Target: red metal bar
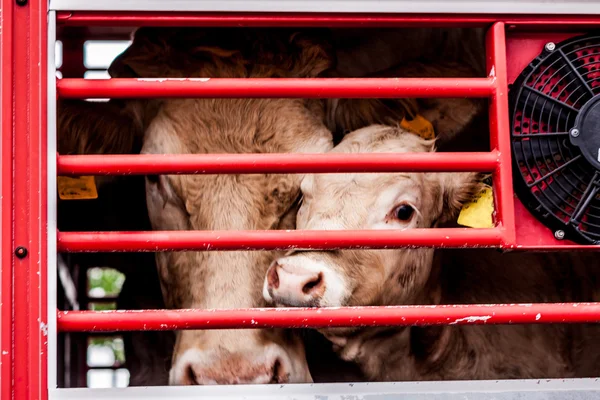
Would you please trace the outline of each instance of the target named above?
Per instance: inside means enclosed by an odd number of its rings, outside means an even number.
[[[62,25],[87,27],[94,26],[192,26],[215,27],[332,27],[371,28],[394,27],[484,27],[499,21],[514,25],[567,26],[592,26],[600,24],[600,17],[587,15],[558,15],[542,16],[538,15],[472,14],[401,14],[379,13],[224,13],[148,12],[90,12],[84,11],[68,12],[64,11],[57,14],[57,22]]]
[[[496,208],[496,218],[504,232],[504,246],[510,248],[514,247],[516,241],[513,192],[512,187],[512,171],[509,115],[508,106],[507,62],[506,57],[505,30],[504,24],[500,22],[494,24],[488,31],[486,41],[488,75],[495,79],[494,93],[490,101],[489,113],[490,129],[490,142],[492,146],[499,154],[499,162],[493,177],[493,183],[495,194]]]
[[[2,353],[6,352],[12,356],[12,379],[5,381],[8,374],[3,375],[2,399],[46,399],[48,391],[47,376],[47,336],[46,225],[47,213],[46,159],[47,43],[47,0],[30,0],[21,6],[12,1],[2,1],[3,23],[10,19],[10,24],[2,26],[3,57],[2,61],[3,79],[3,96],[11,92],[12,98],[3,97],[3,145],[13,144],[8,149],[3,148],[2,186],[3,210],[3,233],[2,239],[3,278],[9,277],[13,279],[2,281],[3,301],[10,292],[12,299],[12,324],[3,325],[3,332],[12,328],[12,348],[3,342]],[[5,197],[12,197],[12,202],[5,202]],[[12,92],[6,89],[6,85],[12,85]],[[12,270],[12,276],[5,269]],[[8,191],[6,185],[12,185]]]
[[[343,154],[238,154],[126,155],[70,155],[58,156],[58,175],[134,175],[157,174],[246,174],[281,173],[340,173],[363,172],[429,172],[444,171],[455,172],[468,171],[487,172],[494,171],[497,167],[499,156],[495,151],[486,153],[437,153]]]
[[[446,15],[374,14],[294,13],[226,13],[146,12],[76,12],[58,12],[57,17],[57,22],[62,25],[75,26],[189,26],[215,27],[330,27],[373,28],[405,26],[410,27],[437,26],[484,26],[497,20],[492,16],[484,15],[465,16],[457,17]]]
[[[98,80],[70,79],[61,79],[57,81],[57,92],[60,97],[67,98],[191,98],[195,97],[214,98],[369,98],[428,97],[489,97],[493,93],[495,81],[491,78],[243,78],[174,78],[168,79],[146,78],[133,79],[125,78]]]
[[[455,305],[421,306],[342,307],[338,308],[287,308],[208,310],[184,309],[179,310],[83,311],[58,311],[58,330],[64,332],[87,331],[124,331],[139,330],[150,331],[196,329],[215,329],[298,328],[361,327],[388,326],[463,325],[504,324],[591,323],[600,322],[600,303],[544,303],[534,304]]]
[[[16,42],[13,36],[14,2],[10,0],[1,0],[1,36],[0,45],[1,51],[0,58],[1,68],[0,86],[1,94],[0,104],[1,140],[1,174],[0,217],[1,221],[0,242],[0,253],[1,299],[0,308],[1,316],[0,325],[1,329],[0,344],[0,399],[11,399],[13,375],[12,364],[13,357],[12,334],[12,310],[13,302],[12,293],[13,271],[13,238],[12,225],[13,199],[12,195],[13,175],[12,159],[13,155],[13,100],[14,96],[13,83],[13,46]]]
[[[373,249],[411,247],[429,247],[452,248],[475,247],[497,247],[502,241],[502,230],[496,229],[447,228],[429,229],[420,229],[406,230],[369,230],[357,231],[349,230],[329,231],[309,230],[286,231],[280,230],[258,231],[189,231],[95,232],[58,232],[58,251],[69,252],[116,252],[143,251],[147,252],[164,251],[189,251],[193,250],[212,251],[296,249],[313,249],[368,248]]]

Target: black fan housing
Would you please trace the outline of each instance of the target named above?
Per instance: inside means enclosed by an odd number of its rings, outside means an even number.
[[[600,244],[600,34],[590,34],[569,39],[558,44],[547,44],[541,54],[525,68],[511,87],[509,94],[511,113],[511,135],[515,191],[522,202],[542,223],[554,231],[557,238],[566,238],[581,244]]]

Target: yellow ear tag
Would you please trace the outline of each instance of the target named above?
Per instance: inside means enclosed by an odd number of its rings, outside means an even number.
[[[488,187],[481,192],[474,200],[468,203],[464,204],[459,215],[457,222],[460,225],[473,228],[493,228],[494,226],[492,215],[494,210],[493,199],[493,189]]]
[[[404,129],[408,130],[418,135],[424,139],[435,139],[435,133],[432,124],[422,116],[418,113],[413,119],[409,121],[405,118],[401,121],[400,126]]]
[[[82,176],[76,177],[62,176],[58,176],[57,184],[59,197],[63,200],[73,200],[96,199],[98,195],[94,176]]]

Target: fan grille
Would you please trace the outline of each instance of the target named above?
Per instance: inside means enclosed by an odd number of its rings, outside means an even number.
[[[599,190],[600,172],[578,145],[572,143],[570,133],[577,123],[584,105],[600,100],[600,66],[600,35],[585,35],[559,43],[552,51],[546,50],[528,65],[511,87],[510,98],[512,115],[511,132],[516,191],[521,200],[531,212],[547,226],[554,230],[563,230],[566,237],[579,243],[600,243],[600,201]]]

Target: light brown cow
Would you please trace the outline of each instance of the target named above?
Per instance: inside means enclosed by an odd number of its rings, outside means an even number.
[[[322,122],[320,102],[290,99],[187,99],[163,101],[146,130],[142,152],[163,154],[324,152],[332,148],[332,136]],[[149,216],[154,229],[166,230],[291,229],[293,225],[300,175],[201,175],[195,176],[164,176],[148,177],[146,190]],[[281,330],[246,330],[242,331],[178,331],[170,379],[170,384],[196,384],[306,382],[311,381],[301,340],[295,333]],[[286,32],[270,35],[261,40],[261,31],[205,37],[205,47],[188,40],[186,44],[194,43],[194,52],[187,53],[190,68],[172,67],[177,61],[177,51],[168,46],[162,46],[139,30],[134,43],[148,48],[140,57],[152,55],[152,65],[164,66],[163,76],[239,77],[314,77],[331,65],[325,47],[306,36]],[[171,308],[240,308],[265,306],[259,291],[265,270],[277,253],[233,251],[229,252],[186,252],[157,254],[157,262],[166,305]],[[135,65],[131,59],[125,59],[127,66]]]
[[[133,117],[126,125],[129,137],[138,138],[139,132],[145,132],[143,153],[231,153],[322,152],[332,148],[331,135],[325,124],[339,131],[345,119],[334,121],[339,116],[349,115],[346,107],[335,107],[333,123],[325,114],[324,101],[278,100],[170,100],[158,99],[150,101],[131,100],[106,106]],[[325,31],[318,30],[309,35],[288,30],[156,29],[139,29],[131,47],[115,60],[110,69],[112,77],[321,77],[334,66]],[[155,229],[293,229],[300,175],[239,175],[235,176],[150,176],[147,181],[147,200],[150,218]],[[297,335],[284,331],[188,331],[178,333],[170,382],[176,384],[302,382],[311,380],[304,357],[302,345]],[[165,302],[171,308],[217,308],[265,306],[261,295],[262,279],[269,264],[279,254],[271,252],[241,252],[194,252],[157,254],[157,260]],[[404,116],[403,104],[392,109],[392,122]],[[357,120],[359,125],[389,118],[382,115]],[[441,120],[433,115],[434,124]],[[376,112],[389,112],[384,108]]]
[[[594,285],[598,285],[598,275],[593,254],[500,254],[493,250],[442,251],[434,260],[434,249],[386,249],[377,250],[295,251],[277,260],[269,269],[265,278],[263,294],[268,301],[287,306],[359,306],[384,305],[591,301],[594,296]],[[361,329],[344,328],[324,330],[324,334],[336,345],[342,358],[357,363],[370,380],[487,379],[598,376],[598,350],[588,343],[586,350],[582,350],[597,327],[583,326],[520,325],[516,326],[462,326]],[[307,175],[301,185],[303,200],[297,219],[297,229],[333,230],[350,229],[398,229],[430,228],[454,219],[464,201],[481,187],[477,173],[390,173],[386,174],[329,174]],[[433,144],[401,129],[382,126],[371,126],[351,133],[331,152],[342,153],[433,152]],[[489,318],[478,314],[475,318]]]

